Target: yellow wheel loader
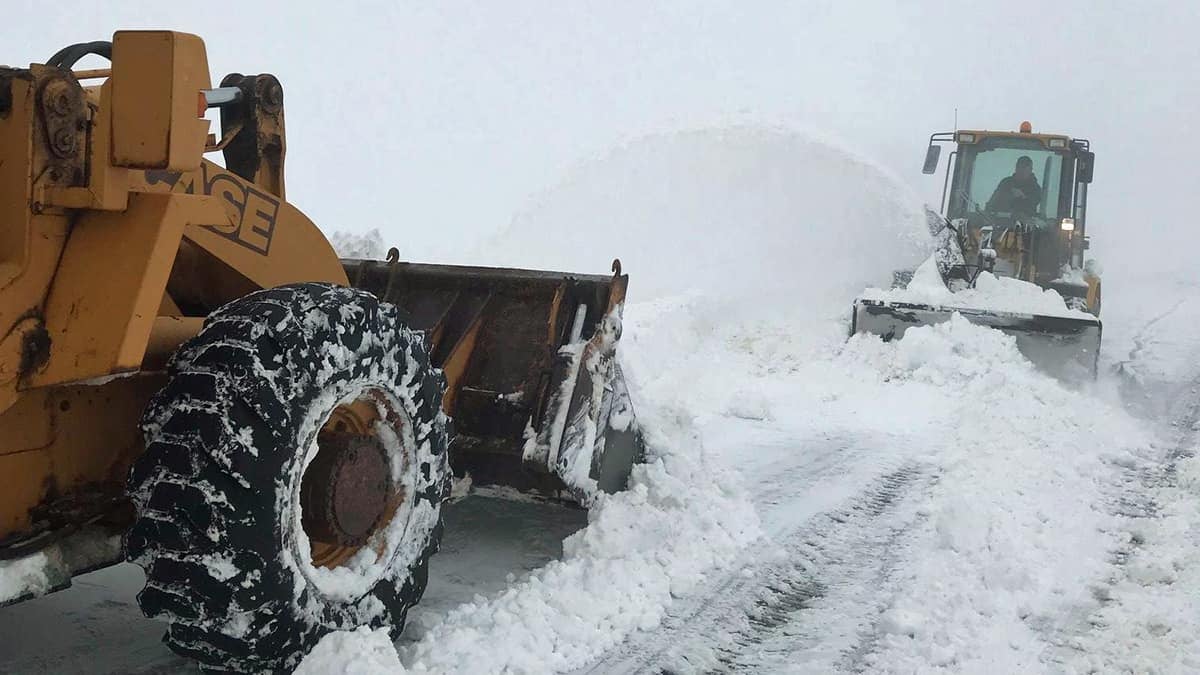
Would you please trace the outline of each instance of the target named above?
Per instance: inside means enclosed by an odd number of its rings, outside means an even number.
[[[196,36],[168,31],[127,31],[109,41],[73,45],[26,69],[0,68],[0,572],[19,559],[38,558],[49,581],[33,593],[66,587],[72,576],[129,558],[144,567],[147,583],[137,599],[145,614],[167,619],[167,645],[211,668],[256,671],[290,668],[327,632],[367,625],[401,631],[406,613],[421,597],[442,529],[440,510],[454,475],[587,505],[596,492],[621,490],[643,449],[615,354],[628,278],[614,262],[612,276],[404,263],[393,248],[386,260],[340,260],[316,226],[284,198],[284,90],[273,75],[229,75],[213,88],[203,42]],[[109,70],[73,71],[87,54],[110,59]],[[207,112],[219,108],[220,132],[210,134]],[[224,167],[203,156],[220,150]]]
[[[935,174],[943,142],[955,144],[943,183],[940,214],[927,209],[928,228],[936,243],[935,260],[943,282],[951,293],[974,287],[982,272],[1021,280],[1061,294],[1065,310],[1051,314],[946,304],[940,305],[867,297],[857,298],[853,307],[851,333],[874,333],[888,340],[902,336],[906,328],[944,322],[956,312],[971,322],[996,328],[1015,337],[1019,349],[1035,363],[1054,374],[1070,378],[1095,375],[1101,335],[1101,287],[1099,275],[1085,262],[1088,188],[1093,178],[1094,156],[1088,140],[1061,135],[1033,133],[1029,122],[1023,122],[1017,132],[968,130],[932,134],[922,173]],[[897,272],[894,286],[903,289],[913,274]]]

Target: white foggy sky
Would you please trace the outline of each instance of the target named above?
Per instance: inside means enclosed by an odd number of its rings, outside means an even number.
[[[1200,90],[1200,2],[848,2],[491,2],[301,2],[287,3],[42,2],[5,0],[7,21],[0,27],[0,63],[19,65],[42,60],[67,43],[109,38],[117,28],[172,28],[198,34],[206,40],[214,83],[226,72],[273,72],[284,82],[288,128],[288,196],[326,230],[381,228],[406,258],[452,259],[454,248],[503,226],[531,195],[556,183],[570,167],[639,134],[733,118],[768,119],[827,134],[884,164],[925,196],[937,199],[941,182],[919,174],[927,134],[951,128],[956,106],[961,127],[1011,128],[1030,118],[1036,129],[1090,138],[1098,155],[1090,221],[1099,252],[1149,251],[1140,241],[1186,243],[1193,225]]]

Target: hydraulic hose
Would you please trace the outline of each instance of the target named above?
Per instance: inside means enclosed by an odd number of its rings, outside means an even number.
[[[57,52],[47,60],[46,65],[64,69],[71,69],[79,60],[88,55],[97,55],[111,61],[112,55],[112,43],[108,41],[93,41],[95,42],[79,43],[67,46]]]

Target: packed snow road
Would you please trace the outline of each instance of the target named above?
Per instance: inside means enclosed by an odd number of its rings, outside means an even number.
[[[791,446],[781,446],[727,418],[708,431],[713,456],[739,462],[768,535],[694,595],[673,607],[660,628],[640,635],[579,672],[910,672],[943,668],[951,672],[1078,672],[1159,669],[1169,673],[1195,668],[1193,582],[1176,584],[1196,538],[1168,539],[1165,532],[1188,531],[1196,500],[1190,454],[1195,443],[1197,396],[1195,384],[1134,379],[1129,373],[1151,365],[1143,346],[1120,366],[1124,373],[1084,393],[1068,389],[1007,357],[994,335],[963,324],[897,348],[876,393],[829,392],[801,401],[783,394],[805,386],[759,383],[773,403],[767,425],[775,432],[790,425],[777,410],[802,411],[817,418],[813,429],[783,431]],[[1134,402],[1184,391],[1161,419],[1134,419],[1110,401],[1104,389],[1117,385]],[[1147,593],[1172,599],[1170,621],[1146,615]],[[844,400],[859,411],[860,432],[837,429]],[[862,353],[853,342],[836,357],[850,373]],[[1197,344],[1175,366],[1196,373]],[[1145,546],[1141,530],[1158,531],[1166,548]],[[1152,637],[1150,646],[1128,635],[1112,644],[1109,629]],[[1126,649],[1131,641],[1160,651],[1149,655]],[[829,382],[802,367],[800,380]],[[1188,299],[1189,311],[1200,315],[1200,295]],[[1162,512],[1177,514],[1169,526],[1161,523]]]

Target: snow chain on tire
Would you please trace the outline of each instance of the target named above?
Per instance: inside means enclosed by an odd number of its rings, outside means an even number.
[[[426,585],[428,560],[438,547],[442,528],[439,504],[449,491],[447,419],[440,410],[445,378],[431,366],[422,338],[405,326],[400,310],[362,291],[325,284],[301,284],[260,291],[226,305],[209,316],[201,333],[182,347],[170,363],[168,385],[152,399],[141,422],[146,448],[132,468],[128,487],[138,515],[126,538],[127,557],[146,569],[146,585],[137,598],[144,613],[170,622],[165,640],[172,649],[212,668],[259,672],[292,668],[322,636],[333,630],[388,626],[397,637],[409,608],[419,600]],[[317,565],[302,516],[301,478],[323,451],[317,442],[334,409],[365,399],[379,417],[366,424],[378,450],[370,467],[386,467],[386,477],[358,468],[360,482],[367,480],[389,500],[374,522],[369,541],[343,547],[335,565]]]

